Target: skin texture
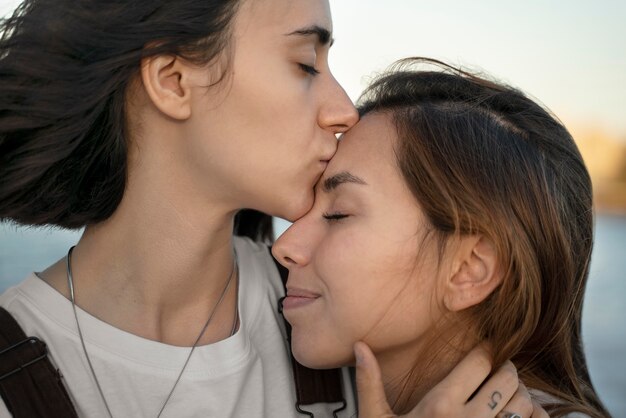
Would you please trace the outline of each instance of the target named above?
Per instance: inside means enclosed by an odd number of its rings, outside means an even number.
[[[320,296],[307,305],[285,309],[285,315],[293,326],[293,350],[299,360],[312,367],[334,366],[352,361],[352,345],[357,341],[364,341],[380,356],[388,352],[391,358],[413,345],[433,319],[428,296],[434,292],[435,258],[429,245],[424,248],[426,252],[419,265],[413,266],[420,243],[425,237],[428,227],[417,204],[406,187],[394,162],[390,127],[385,116],[378,115],[366,118],[342,138],[339,149],[317,187],[317,198],[313,209],[295,223],[275,242],[274,251],[290,268],[288,295],[304,290]],[[360,178],[364,183],[344,182],[332,190],[326,190],[324,184],[347,174]]]
[[[102,223],[88,226],[72,257],[77,305],[109,324],[142,337],[175,345],[190,347],[216,301],[232,266],[232,235],[234,214],[241,208],[253,208],[290,219],[303,215],[314,202],[313,187],[336,149],[336,135],[351,127],[358,118],[355,108],[330,72],[327,59],[330,45],[314,35],[287,35],[306,28],[319,27],[332,32],[328,1],[257,0],[243,2],[235,18],[230,46],[216,63],[202,67],[173,56],[160,56],[145,60],[128,93],[129,167],[127,187],[121,203],[113,215]],[[229,336],[236,299],[235,287],[231,288],[199,344],[206,344]],[[67,297],[65,262],[61,261],[41,274],[44,279]],[[300,65],[314,66],[320,74],[313,75]],[[210,88],[225,70],[224,80]]]
[[[313,204],[313,186],[337,148],[335,133],[344,132],[359,119],[351,102],[330,72],[328,65],[328,56],[331,38],[321,39],[314,34],[302,35],[295,32],[317,27],[333,33],[328,1],[305,1],[265,0],[243,2],[235,19],[230,49],[209,69],[182,62],[168,62],[146,63],[144,67],[144,84],[153,103],[159,106],[162,96],[160,89],[180,100],[163,103],[158,110],[162,113],[184,122],[183,126],[171,126],[170,121],[157,118],[161,123],[142,124],[156,133],[170,126],[183,139],[167,154],[176,160],[176,172],[172,173],[186,182],[187,188],[194,189],[212,202],[225,203],[235,208],[248,207],[293,220],[303,215]],[[156,78],[158,85],[150,86],[149,78]],[[207,89],[222,75],[222,82]],[[303,69],[303,65],[309,66],[309,72]]]
[[[202,179],[201,186],[214,199],[216,192],[237,207],[249,207],[289,219],[300,218],[311,206],[314,198],[312,188],[337,148],[335,133],[343,132],[355,123],[358,117],[352,104],[331,73],[328,64],[328,56],[331,39],[320,39],[315,35],[292,34],[297,31],[316,26],[332,33],[332,23],[328,1],[304,1],[264,0],[243,2],[235,21],[232,43],[233,52],[223,83],[207,90],[208,81],[204,69],[192,70],[190,76],[191,92],[190,105],[194,110],[186,121],[184,130],[185,142],[180,149],[178,165],[185,168],[187,176],[194,181]],[[302,64],[314,68],[319,74],[311,74],[302,69]]]
[[[343,136],[338,150],[316,189],[316,201],[311,211],[292,225],[274,244],[274,254],[290,271],[283,313],[292,325],[292,349],[298,361],[310,367],[331,367],[354,363],[353,346],[360,341],[366,343],[376,355],[380,366],[387,399],[397,399],[401,385],[416,357],[429,343],[428,334],[446,313],[460,311],[481,301],[501,283],[496,267],[496,255],[488,241],[479,236],[458,237],[449,241],[440,260],[438,245],[429,223],[406,184],[397,166],[394,151],[396,140],[395,128],[388,115],[374,113],[366,116],[351,130]],[[460,358],[452,356],[446,361],[442,361],[414,391],[413,406],[433,386],[447,375]],[[469,351],[476,341],[458,338],[454,344],[462,351]],[[517,377],[510,384],[513,393],[517,387]]]

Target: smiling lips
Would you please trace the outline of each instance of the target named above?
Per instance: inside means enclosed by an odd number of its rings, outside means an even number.
[[[320,295],[306,290],[299,289],[295,289],[287,288],[287,295],[283,301],[283,309],[290,309],[307,305],[313,302],[320,297]]]

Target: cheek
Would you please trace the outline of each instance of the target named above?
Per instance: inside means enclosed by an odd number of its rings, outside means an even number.
[[[310,275],[305,281],[323,295],[307,312],[295,313],[288,318],[292,324],[292,350],[297,360],[308,367],[317,368],[329,368],[352,363],[353,359],[352,347],[362,333],[363,318],[362,311],[369,302],[364,299],[368,289],[359,285],[358,276],[369,269],[356,257],[361,249],[358,242],[353,240],[355,236],[349,233],[341,233],[339,224],[327,227],[324,237],[317,242],[314,257],[306,267],[306,272]]]
[[[395,347],[418,342],[434,324],[437,310],[432,298],[432,280],[428,277],[421,278],[403,275],[395,278],[402,286],[393,290],[393,298],[387,306],[385,312],[379,313],[379,320],[365,340],[375,352],[381,352]]]
[[[260,186],[291,197],[299,215],[310,208],[313,198],[312,189],[321,172],[321,167],[317,167],[319,156],[319,136],[314,105],[303,86],[304,82],[292,74],[286,74],[280,77],[284,81],[276,83],[269,79],[256,80],[255,77],[247,78],[242,74],[241,80],[235,80],[231,94],[229,106],[237,119],[230,124],[234,127],[230,137],[238,149],[239,165],[254,173],[253,177],[257,179]],[[280,206],[293,205],[280,199]],[[223,118],[233,118],[228,113]]]
[[[297,360],[311,368],[326,368],[354,364],[353,346],[356,341],[364,341],[377,351],[381,351],[395,345],[403,344],[413,339],[415,324],[407,324],[407,316],[415,314],[410,312],[399,312],[397,303],[402,287],[386,280],[394,278],[384,275],[366,278],[358,275],[359,271],[353,271],[354,276],[335,277],[336,281],[332,287],[328,289],[316,312],[304,320],[300,319],[293,327],[292,348]]]
[[[273,85],[267,80],[261,83],[248,78],[246,74],[235,75],[227,96],[220,102],[211,100],[200,103],[203,107],[197,118],[197,122],[187,137],[193,138],[185,159],[200,171],[194,177],[212,179],[227,185],[227,191],[241,206],[246,206],[288,219],[295,219],[305,214],[313,204],[314,199],[313,188],[323,168],[318,161],[318,147],[316,141],[315,118],[302,99],[303,93],[297,91],[295,86],[276,83],[276,88],[268,88]]]
[[[252,128],[263,130],[271,130],[276,135],[287,128],[287,134],[293,138],[298,133],[303,134],[314,120],[312,113],[312,98],[310,81],[298,75],[296,66],[287,61],[285,57],[263,54],[257,60],[259,64],[238,65],[235,69],[228,99],[233,102],[234,110],[239,113],[241,120],[241,129]],[[308,120],[309,124],[302,124]]]
[[[438,285],[443,277],[439,275],[437,266],[432,257],[428,257],[425,252],[420,252],[418,256],[414,255],[412,261],[419,257],[416,265],[407,265],[402,269],[395,269],[395,275],[389,275],[390,288],[387,294],[392,293],[393,300],[388,303],[387,310],[382,316],[375,329],[371,332],[366,341],[375,353],[380,353],[402,347],[411,346],[415,347],[419,346],[443,315],[440,290]],[[398,286],[390,286],[393,281]]]
[[[402,281],[395,277],[397,273],[390,268],[384,254],[367,248],[364,243],[371,242],[347,230],[343,232],[338,229],[336,234],[330,233],[318,249],[313,268],[323,293],[323,298],[307,318],[298,317],[294,324],[292,340],[293,350],[298,360],[309,367],[331,367],[353,363],[353,344],[358,341],[366,341],[375,335],[380,334],[381,327],[385,328],[388,317],[403,287]]]
[[[346,233],[343,237],[341,244],[335,246],[336,255],[333,263],[320,263],[326,268],[319,277],[324,277],[328,295],[325,315],[332,330],[327,332],[343,347],[343,352],[350,350],[356,341],[365,341],[377,352],[416,341],[432,326],[438,314],[435,291],[437,282],[435,266],[428,260],[421,260],[415,269],[413,264],[417,256],[416,243],[412,240],[407,240],[405,245],[398,245],[397,240],[388,245],[371,237],[382,237],[370,232],[364,236]]]

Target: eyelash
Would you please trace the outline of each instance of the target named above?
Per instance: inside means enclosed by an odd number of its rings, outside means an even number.
[[[324,215],[323,213],[323,218],[328,222],[336,222],[349,216],[349,215],[341,213],[325,213]]]
[[[312,66],[307,65],[302,63],[298,63],[299,67],[306,73],[313,76],[317,75],[320,73],[317,69]]]

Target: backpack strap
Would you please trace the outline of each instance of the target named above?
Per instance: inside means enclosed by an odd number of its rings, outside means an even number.
[[[336,413],[346,408],[346,401],[343,394],[341,372],[341,368],[321,370],[313,369],[308,368],[297,362],[290,350],[290,354],[297,395],[296,408],[299,412],[307,415],[313,418],[313,413],[300,409],[304,405],[310,405],[316,403],[339,403],[342,405],[332,413],[337,417]],[[288,276],[288,270],[284,267],[272,256],[272,258],[279,272],[286,292],[286,284]],[[283,317],[286,328],[289,345],[291,344],[291,325]],[[278,310],[282,316],[282,304],[284,297],[279,299]],[[269,249],[271,255],[271,246]]]
[[[47,355],[47,345],[36,337],[27,337],[15,319],[4,308],[0,307],[0,394],[7,408],[14,418],[47,418],[58,417],[77,418],[77,414],[62,381],[60,373],[52,365]]]

